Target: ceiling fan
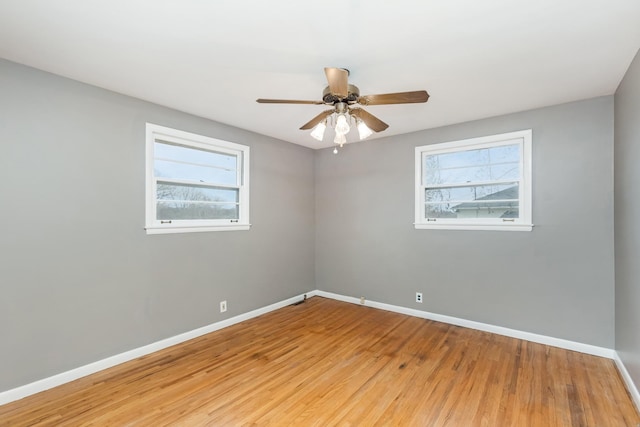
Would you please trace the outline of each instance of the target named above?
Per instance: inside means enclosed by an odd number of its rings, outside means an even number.
[[[336,135],[333,141],[341,146],[346,142],[346,135],[350,129],[349,123],[354,120],[357,126],[361,140],[376,132],[383,132],[389,125],[355,104],[364,106],[375,105],[417,103],[426,103],[430,96],[425,90],[361,96],[358,87],[348,83],[349,70],[341,68],[332,68],[328,67],[324,69],[328,84],[324,90],[321,101],[290,100],[278,99],[257,99],[257,103],[276,104],[298,104],[331,105],[331,108],[320,113],[299,129],[304,130],[312,129],[311,136],[321,141],[328,121],[331,117]],[[333,153],[338,153],[336,148]]]

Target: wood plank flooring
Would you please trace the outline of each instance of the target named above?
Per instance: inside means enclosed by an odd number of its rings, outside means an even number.
[[[299,305],[291,306],[0,407],[1,426],[290,426],[638,426],[640,419],[612,360],[352,304],[314,297]]]

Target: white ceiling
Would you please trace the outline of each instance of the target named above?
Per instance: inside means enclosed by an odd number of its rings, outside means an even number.
[[[337,0],[311,1],[277,0],[61,0],[0,0],[0,57],[207,118],[315,149],[332,145],[330,137],[319,143],[298,128],[326,108],[322,105],[257,105],[255,98],[320,100],[326,81],[322,67],[349,68],[349,82],[359,87],[362,95],[427,89],[432,98],[425,104],[370,106],[365,108],[391,126],[373,137],[382,137],[613,93],[640,46],[640,0],[393,0]]]

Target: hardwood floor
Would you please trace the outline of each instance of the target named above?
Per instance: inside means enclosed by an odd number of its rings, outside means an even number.
[[[640,419],[612,360],[384,311],[315,297],[299,305],[291,306],[0,407],[0,426],[158,426],[165,425],[194,426],[291,426],[447,426],[638,426]]]

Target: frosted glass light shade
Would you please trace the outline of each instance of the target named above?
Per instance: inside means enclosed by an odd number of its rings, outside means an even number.
[[[323,122],[318,123],[312,130],[310,134],[313,138],[319,141],[323,140],[324,133],[326,129],[326,124],[323,120]]]
[[[374,132],[369,128],[366,125],[363,121],[359,121],[358,125],[357,126],[358,131],[360,140],[363,140],[368,137]]]
[[[336,132],[335,138],[334,139],[334,143],[342,145],[342,144],[346,143],[346,138],[344,134]]]
[[[345,114],[339,114],[337,117],[335,128],[336,133],[345,135],[346,134],[350,131],[350,126],[349,126],[347,118]]]

